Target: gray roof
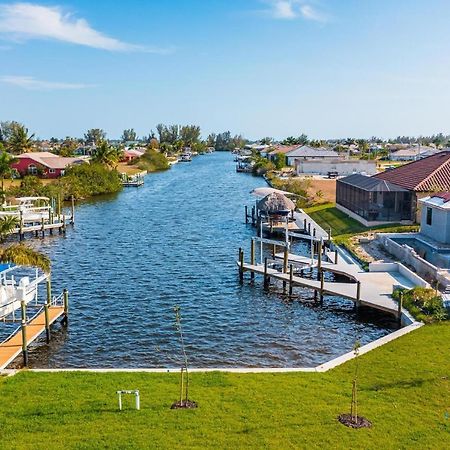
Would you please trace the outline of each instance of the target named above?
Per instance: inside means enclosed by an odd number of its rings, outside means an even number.
[[[340,155],[335,151],[322,148],[315,148],[305,145],[296,148],[286,154],[287,157],[304,157],[309,158],[332,157],[336,157]]]
[[[387,192],[393,191],[394,192],[408,192],[407,190],[399,186],[388,181],[382,180],[375,178],[359,174],[354,174],[340,179],[336,182],[354,186],[366,191]]]

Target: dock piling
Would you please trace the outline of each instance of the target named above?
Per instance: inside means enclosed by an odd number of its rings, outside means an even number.
[[[268,275],[268,261],[267,257],[265,257],[264,262],[264,289],[268,289],[269,287],[270,279]]]
[[[27,337],[27,328],[26,307],[26,303],[22,299],[21,304],[21,322],[22,342],[22,346],[23,362],[25,367],[29,366],[28,365],[28,358]]]
[[[361,288],[361,282],[359,279],[357,282],[356,300],[355,305],[355,309],[358,310],[359,310],[360,306]]]
[[[253,238],[251,240],[251,252],[250,250],[251,265],[255,265],[255,242]],[[253,270],[251,272],[251,280],[254,280],[255,276],[255,274]]]
[[[246,204],[245,207],[245,223],[248,224],[248,208]]]
[[[402,316],[403,298],[403,292],[400,292],[399,295],[398,305],[397,318],[399,324],[401,327],[402,320]]]
[[[321,268],[320,271],[320,303],[323,304],[323,300],[324,294],[323,295],[324,289],[324,272]]]
[[[289,278],[289,296],[292,297],[293,291],[293,266],[291,263],[290,267]]]
[[[243,248],[239,248],[239,274],[240,282],[243,282],[244,272],[244,266],[243,268],[244,262],[244,253],[242,249]]]
[[[318,251],[317,255],[318,259],[318,269],[317,278],[319,279],[322,266],[322,240],[320,240],[318,244]]]
[[[75,206],[74,197],[72,194],[71,199],[71,217],[70,224],[73,225],[75,224]]]
[[[69,293],[67,289],[64,289],[63,294],[64,316],[63,319],[64,326],[68,324],[69,304]]]

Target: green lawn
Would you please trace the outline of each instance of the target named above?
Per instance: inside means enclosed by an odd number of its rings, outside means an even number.
[[[426,326],[360,358],[359,396],[360,412],[374,423],[372,429],[351,430],[336,421],[338,414],[349,410],[352,380],[355,364],[354,360],[328,373],[256,374],[201,373],[192,375],[192,398],[200,403],[198,410],[170,410],[169,405],[178,396],[178,377],[174,374],[115,373],[111,374],[67,373],[52,374],[24,372],[0,382],[0,449],[101,448],[214,448],[218,449],[261,448],[283,449],[288,448],[440,449],[448,448],[450,440],[450,324]],[[117,409],[116,389],[141,389],[142,410],[138,412],[131,409],[120,413]]]
[[[315,206],[308,208],[304,208],[305,212],[325,230],[328,231],[331,227],[332,237],[338,237],[344,235],[351,235],[366,232],[372,230],[382,230],[387,232],[394,231],[409,231],[417,229],[417,226],[404,226],[392,224],[375,227],[367,228],[357,221],[336,208],[333,204],[322,204],[324,205]]]

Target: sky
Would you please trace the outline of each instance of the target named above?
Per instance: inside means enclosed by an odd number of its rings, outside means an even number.
[[[450,133],[450,40],[448,36],[449,0],[129,0],[122,2],[78,0],[19,2],[0,0],[0,120],[18,120],[41,138],[80,136],[89,128],[103,128],[110,138],[119,138],[124,128],[134,128],[140,136],[146,135],[159,123],[199,124],[204,134],[228,130],[252,139],[268,136],[278,138],[305,133],[312,138],[330,138],[411,135],[427,135],[439,132]]]

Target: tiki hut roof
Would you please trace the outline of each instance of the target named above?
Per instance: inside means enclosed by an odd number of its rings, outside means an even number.
[[[259,187],[261,188],[256,188],[250,193],[253,195],[260,198],[266,197],[268,195],[272,193],[276,193],[281,194],[287,196],[291,195],[295,195],[295,194],[285,191],[276,189],[269,187]]]
[[[295,206],[294,202],[282,194],[274,192],[265,197],[259,201],[257,205],[258,209],[267,213],[276,213],[286,211],[294,210]]]

